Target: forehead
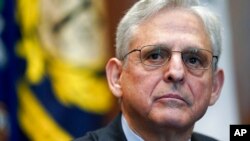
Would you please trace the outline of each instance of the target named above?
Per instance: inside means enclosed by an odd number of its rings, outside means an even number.
[[[146,20],[140,24],[138,26],[134,32],[133,41],[132,39],[131,45],[134,46],[144,46],[142,45],[161,43],[168,42],[168,38],[169,39],[181,40],[184,39],[188,41],[188,39],[192,40],[193,43],[202,44],[204,44],[200,46],[209,46],[209,38],[206,32],[202,21],[200,17],[198,17],[195,13],[183,8],[165,8],[160,11]],[[190,38],[185,38],[188,37]]]

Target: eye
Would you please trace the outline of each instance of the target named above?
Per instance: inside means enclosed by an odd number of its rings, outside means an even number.
[[[159,52],[153,52],[149,54],[148,55],[146,59],[151,60],[156,60],[154,61],[159,60],[160,60],[165,56],[161,56],[163,55]]]
[[[207,63],[207,59],[208,60],[206,56],[207,55],[205,55],[200,52],[187,52],[189,53],[185,52],[187,53],[183,53],[183,60],[186,65],[190,68],[195,69],[201,69],[205,67],[206,67]]]
[[[201,62],[199,58],[198,57],[198,56],[193,55],[189,55],[187,58],[186,62],[190,64],[195,64],[193,65],[197,64],[195,65],[201,64]]]
[[[141,55],[143,63],[147,65],[160,65],[164,63],[165,61],[169,56],[169,55],[168,51],[160,48],[155,48],[157,49],[147,50],[142,50],[142,57]]]

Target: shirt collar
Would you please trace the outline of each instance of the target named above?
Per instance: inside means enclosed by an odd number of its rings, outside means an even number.
[[[129,126],[126,120],[122,114],[121,122],[122,124],[122,129],[123,129],[125,136],[128,141],[145,141],[135,133]]]

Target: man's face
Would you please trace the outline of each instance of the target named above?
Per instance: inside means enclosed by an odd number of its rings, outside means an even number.
[[[143,122],[152,123],[152,125],[165,125],[180,128],[192,126],[197,120],[203,116],[208,106],[215,102],[214,98],[211,98],[213,87],[213,76],[212,66],[206,70],[190,70],[182,62],[181,54],[177,52],[173,53],[169,62],[164,66],[156,68],[149,67],[142,64],[140,58],[140,52],[136,51],[128,55],[126,62],[122,69],[120,80],[122,93],[121,96],[121,101],[123,113],[127,119],[132,125],[134,120]],[[129,50],[132,50],[147,45],[163,44],[169,47],[173,51],[181,51],[186,48],[194,47],[212,51],[209,39],[199,18],[195,15],[182,9],[174,10],[165,9],[158,14],[150,18],[139,26],[134,35]]]

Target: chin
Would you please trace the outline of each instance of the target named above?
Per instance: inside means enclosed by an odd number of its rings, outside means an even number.
[[[193,119],[185,115],[175,114],[176,113],[171,113],[163,114],[163,113],[155,117],[153,118],[155,119],[153,119],[156,124],[160,126],[175,128],[180,128],[182,129],[193,126],[194,124],[194,123]]]

